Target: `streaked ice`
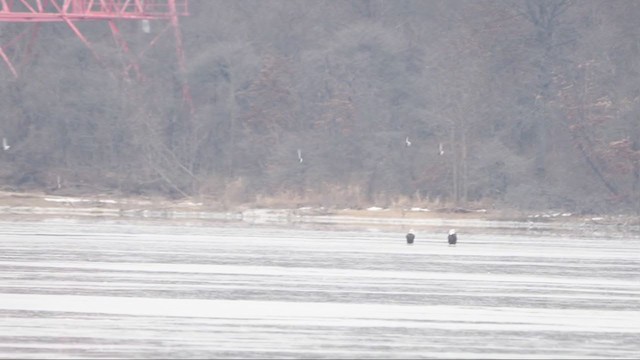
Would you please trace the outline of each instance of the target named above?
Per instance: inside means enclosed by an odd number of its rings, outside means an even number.
[[[558,235],[509,235],[467,234],[460,227],[457,247],[447,246],[446,231],[417,233],[415,245],[406,245],[403,232],[330,230],[231,225],[191,226],[107,222],[43,221],[39,222],[0,222],[0,358],[636,358],[640,352],[640,239],[619,234],[594,237]]]

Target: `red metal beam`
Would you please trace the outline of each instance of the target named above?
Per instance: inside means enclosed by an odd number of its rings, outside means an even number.
[[[0,21],[17,22],[52,22],[69,20],[73,21],[86,20],[109,20],[128,19],[133,20],[150,19],[170,19],[174,16],[188,16],[188,0],[0,0]]]
[[[16,59],[16,54],[20,52],[18,44],[23,41],[28,32],[29,28],[26,28],[5,43],[0,45],[0,56],[5,62],[14,76],[14,77],[18,77],[18,69],[11,60],[11,54]],[[37,36],[39,28],[39,24],[37,23],[30,27],[31,31],[30,32],[31,35],[28,41],[26,49],[23,49],[21,56],[22,58],[21,64],[25,64],[30,56],[34,41]]]
[[[109,25],[114,39],[117,45],[119,45],[124,54],[129,58],[130,64],[125,67],[124,73],[125,77],[129,77],[129,69],[133,68],[135,72],[136,77],[138,81],[142,81],[143,77],[137,57],[132,52],[128,44],[122,35],[116,24],[114,20],[109,20]]]
[[[9,58],[3,50],[1,46],[0,48],[0,56],[5,62],[14,76],[14,77],[18,78],[18,74],[15,68]]]
[[[191,115],[194,113],[194,106],[192,100],[192,98],[186,77],[186,64],[182,41],[182,37],[179,25],[178,15],[178,11],[176,7],[176,3],[170,0],[169,5],[169,11],[173,14],[170,18],[174,30],[176,45],[178,65],[180,74],[179,74],[181,83],[183,100],[186,104]]]

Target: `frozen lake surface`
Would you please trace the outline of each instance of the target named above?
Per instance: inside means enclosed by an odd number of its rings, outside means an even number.
[[[388,231],[340,231],[228,226],[204,227],[149,225],[96,222],[0,222],[0,358],[636,358],[640,352],[640,239],[618,236],[591,238],[466,234],[459,228],[459,245],[448,247],[445,230],[438,234],[418,232],[415,245],[406,245],[403,233]]]

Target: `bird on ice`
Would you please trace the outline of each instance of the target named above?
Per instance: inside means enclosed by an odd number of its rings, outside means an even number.
[[[457,242],[457,235],[455,229],[451,229],[449,232],[448,237],[448,242],[450,246],[453,245],[455,245]]]
[[[406,234],[406,238],[407,244],[413,244],[415,237],[415,235],[413,229],[412,229]]]
[[[10,145],[8,145],[7,140],[7,139],[3,137],[2,142],[3,150],[7,151],[8,149],[9,151]]]
[[[411,146],[412,143],[411,142],[409,139],[408,135],[405,140],[405,143],[407,147]]]
[[[298,157],[300,163],[304,162],[303,161],[301,150],[302,149],[297,149],[297,153]]]

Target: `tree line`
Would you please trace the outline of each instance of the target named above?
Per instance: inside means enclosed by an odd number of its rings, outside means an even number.
[[[149,29],[143,30],[139,21],[117,23],[134,52],[145,53],[140,58],[142,78],[137,80],[126,67],[126,55],[114,46],[107,25],[90,21],[79,25],[104,61],[97,62],[89,50],[65,24],[46,24],[17,80],[7,69],[0,69],[0,134],[12,146],[0,155],[0,185],[9,190],[43,189],[62,193],[104,193],[206,198],[226,206],[270,202],[291,205],[358,206],[486,206],[523,209],[556,209],[588,213],[640,211],[640,154],[638,110],[640,95],[639,2],[631,0],[511,0],[491,1],[459,0],[316,0],[190,0],[190,16],[180,18],[187,71],[180,71],[174,41],[162,21],[152,21]],[[0,42],[18,33],[24,24],[0,23]],[[194,110],[185,105],[182,84],[188,83]],[[152,48],[144,48],[154,38],[161,38]]]

